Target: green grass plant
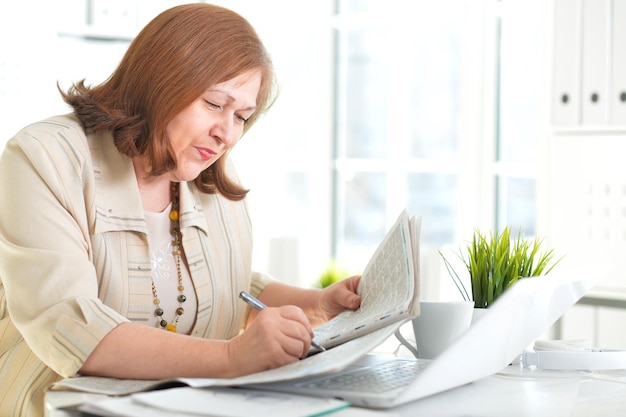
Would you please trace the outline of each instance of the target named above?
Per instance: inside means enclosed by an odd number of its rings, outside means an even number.
[[[320,288],[325,288],[349,276],[348,271],[344,268],[340,267],[334,260],[331,260],[327,267],[320,275],[315,287]]]
[[[471,285],[471,297],[458,273],[444,255],[440,252],[445,265],[455,284],[466,301],[474,301],[475,308],[486,308],[519,279],[524,278],[537,277],[549,273],[560,260],[553,262],[554,250],[541,251],[542,239],[526,240],[520,231],[515,237],[511,239],[511,229],[508,225],[500,234],[491,232],[488,236],[475,229],[472,240],[467,244],[465,254],[461,250],[457,254],[464,264],[468,272]]]

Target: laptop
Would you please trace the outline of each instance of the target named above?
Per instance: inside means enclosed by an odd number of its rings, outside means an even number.
[[[589,290],[598,278],[607,272],[609,268],[597,268],[587,272],[579,270],[572,274],[558,274],[553,272],[545,276],[519,280],[499,297],[480,320],[476,322],[458,339],[435,359],[429,360],[367,354],[341,371],[292,380],[251,385],[247,387],[327,398],[337,398],[347,401],[356,406],[378,409],[386,409],[423,398],[464,385],[499,372],[510,364]]]

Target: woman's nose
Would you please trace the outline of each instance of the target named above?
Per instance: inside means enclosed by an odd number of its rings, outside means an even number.
[[[236,142],[236,130],[234,124],[233,118],[225,114],[217,120],[212,127],[211,135],[221,142],[227,147],[233,146]]]

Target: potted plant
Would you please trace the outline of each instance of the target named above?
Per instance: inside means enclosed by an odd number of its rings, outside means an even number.
[[[445,265],[455,284],[466,301],[474,301],[474,308],[486,308],[519,279],[538,276],[549,273],[560,260],[553,261],[554,253],[553,249],[542,252],[541,247],[544,240],[536,238],[532,241],[524,238],[521,230],[515,238],[511,239],[511,230],[508,225],[501,233],[491,233],[487,236],[475,229],[472,240],[467,246],[465,256],[461,251],[457,254],[465,266],[468,273],[471,286],[471,297],[461,278],[452,265],[440,251]]]
[[[348,271],[344,268],[341,267],[332,259],[324,271],[322,271],[318,280],[315,284],[315,287],[321,288],[325,288],[337,282],[342,280],[348,276]]]

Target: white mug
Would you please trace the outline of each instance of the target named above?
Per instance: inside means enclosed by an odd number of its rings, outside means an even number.
[[[473,301],[420,301],[420,315],[413,319],[412,323],[416,344],[416,349],[397,331],[395,335],[416,357],[426,359],[434,359],[464,333],[470,327],[474,306]]]

